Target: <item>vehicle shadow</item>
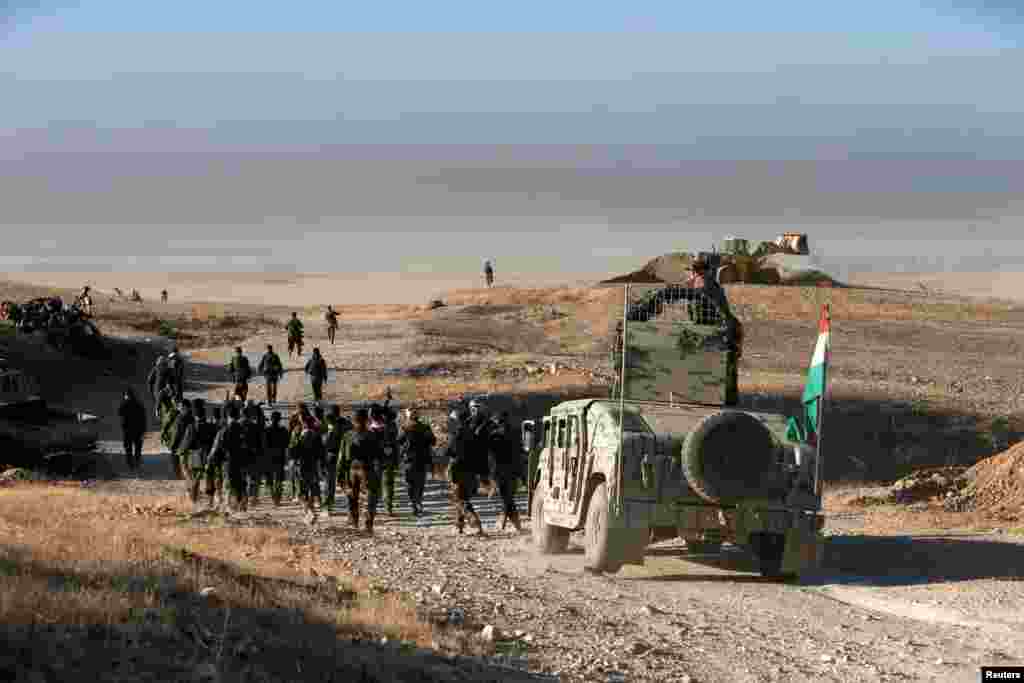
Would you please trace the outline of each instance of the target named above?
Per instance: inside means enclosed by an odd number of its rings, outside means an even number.
[[[863,536],[832,537],[825,542],[822,564],[818,570],[801,575],[798,584],[810,586],[841,585],[886,586],[901,586],[931,583],[950,583],[983,579],[1024,580],[1024,543],[968,538],[899,536]],[[773,580],[743,574],[759,572],[756,559],[737,547],[725,546],[720,554],[699,555],[665,550],[647,553],[648,557],[676,556],[688,563],[715,570],[714,574],[689,572],[647,577],[642,579],[656,581],[715,581],[745,583],[769,582]]]

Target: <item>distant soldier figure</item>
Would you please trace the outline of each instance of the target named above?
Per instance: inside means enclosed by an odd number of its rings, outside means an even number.
[[[296,312],[292,312],[291,317],[286,326],[289,358],[296,351],[301,358],[303,343],[303,325],[302,321],[298,319]]]
[[[433,448],[436,444],[436,437],[429,425],[421,421],[416,410],[408,407],[405,412],[406,421],[396,441],[401,454],[402,465],[405,469],[408,496],[415,516],[421,516],[423,512],[423,498],[427,473],[433,463]]]
[[[73,304],[82,311],[86,317],[92,317],[93,311],[93,301],[90,293],[91,289],[89,285],[85,285]]]
[[[228,368],[234,387],[234,395],[243,402],[246,400],[248,389],[248,383],[251,377],[251,367],[248,359],[244,355],[241,347],[236,347],[234,356],[229,363]]]
[[[135,395],[131,388],[126,388],[118,411],[121,423],[126,462],[130,470],[138,470],[141,465],[143,441],[147,423],[145,409],[142,403]]]
[[[317,509],[322,503],[319,478],[323,468],[324,458],[324,446],[318,423],[310,416],[303,422],[298,444],[299,460],[302,481],[306,494],[305,506],[307,511],[307,521],[313,524],[316,520]]]
[[[162,303],[166,304],[168,301],[168,291],[164,288],[161,292],[161,299]]]
[[[283,494],[283,488],[285,473],[285,468],[290,436],[286,427],[281,424],[282,414],[278,411],[272,411],[270,419],[270,423],[266,433],[266,447],[271,465],[271,495],[275,506],[280,506]]]
[[[320,402],[323,397],[323,385],[327,378],[328,372],[327,364],[321,355],[318,347],[314,347],[312,356],[307,362],[305,366],[305,371],[310,377],[315,402]]]
[[[327,432],[323,437],[325,452],[325,460],[324,477],[325,481],[324,504],[328,513],[332,515],[335,500],[338,477],[338,463],[342,439],[345,433],[351,429],[351,424],[342,416],[338,405],[332,405],[330,413],[327,417]]]
[[[329,342],[333,345],[335,344],[335,338],[338,325],[338,315],[331,305],[328,305],[328,309],[324,316],[327,323],[327,329]]]
[[[493,265],[489,259],[484,261],[484,273],[486,284],[488,288],[492,287],[494,279],[494,272]]]
[[[494,456],[495,464],[494,477],[503,505],[503,512],[500,522],[500,529],[504,530],[508,522],[512,523],[518,533],[522,531],[517,507],[515,501],[515,488],[519,479],[523,478],[523,449],[517,434],[513,433],[509,420],[508,412],[504,412],[500,417],[495,418],[490,436],[491,451]]]
[[[140,294],[137,289],[133,288],[131,291],[131,295],[130,298],[132,302],[141,303],[143,300]]]
[[[486,451],[481,451],[475,442],[472,418],[455,411],[452,416],[454,427],[454,431],[449,440],[447,451],[449,462],[448,475],[456,509],[456,530],[459,535],[463,533],[467,516],[478,529],[479,535],[485,535],[479,515],[472,506],[471,499],[477,494],[479,486],[479,475],[482,469],[486,469]],[[470,405],[471,411],[475,409],[479,415],[479,404],[474,400]]]
[[[174,346],[168,356],[167,364],[169,369],[172,386],[174,386],[175,398],[180,401],[184,399],[184,394],[185,359],[178,351],[177,346]]]
[[[266,353],[261,357],[258,367],[258,371],[265,377],[266,387],[266,392],[268,405],[274,405],[277,401],[277,390],[279,381],[284,372],[284,368],[280,358],[273,349],[272,345],[268,344]]]
[[[359,522],[361,493],[365,488],[367,495],[367,506],[366,531],[372,533],[379,498],[380,480],[380,463],[384,456],[382,445],[379,439],[367,430],[368,412],[364,407],[355,412],[353,430],[345,434],[342,441],[341,461],[350,463],[349,480],[350,484],[349,503],[350,523],[353,528],[358,528]]]

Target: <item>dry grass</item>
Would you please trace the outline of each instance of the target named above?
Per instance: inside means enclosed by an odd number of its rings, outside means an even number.
[[[313,548],[293,544],[286,530],[260,527],[248,528],[190,525],[183,499],[99,495],[77,488],[23,485],[0,489],[0,530],[6,541],[0,550],[0,568],[6,576],[0,589],[0,623],[41,623],[73,626],[132,622],[139,609],[179,610],[174,594],[195,592],[213,586],[219,601],[234,608],[300,610],[311,621],[336,624],[341,632],[405,640],[428,646],[432,639],[431,626],[418,620],[415,610],[393,594],[362,603],[358,597],[370,588],[366,580],[349,576],[339,567],[318,559]],[[320,587],[311,588],[305,581],[311,569],[339,580],[333,598]],[[351,597],[340,606],[338,594]]]

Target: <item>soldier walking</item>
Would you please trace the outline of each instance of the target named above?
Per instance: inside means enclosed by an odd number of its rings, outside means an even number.
[[[224,479],[224,451],[222,447],[226,425],[225,417],[220,406],[212,406],[212,420],[209,424],[211,430],[214,434],[208,452],[205,472],[206,480],[206,493],[208,497],[208,502],[211,509],[223,503]]]
[[[418,517],[424,513],[423,498],[427,473],[433,463],[432,450],[436,443],[436,437],[429,425],[421,421],[416,410],[409,408],[405,412],[406,422],[396,442],[401,454],[401,458],[405,473],[408,495],[414,515]]]
[[[159,397],[163,388],[171,383],[172,376],[165,356],[162,355],[157,357],[152,368],[147,377],[147,386],[149,387],[151,394],[159,410]],[[157,418],[161,417],[157,411]]]
[[[452,417],[455,424],[455,430],[449,442],[448,449],[449,466],[448,473],[452,495],[455,503],[456,530],[459,535],[463,533],[467,516],[477,528],[480,536],[485,535],[480,518],[472,505],[471,498],[476,495],[479,487],[480,459],[483,459],[486,467],[486,452],[479,449],[473,438],[473,428],[471,420],[455,411]],[[474,401],[469,405],[479,411],[479,405]]]
[[[338,326],[338,315],[331,305],[328,305],[328,309],[324,316],[327,323],[327,329],[329,342],[333,345],[335,344],[336,333]]]
[[[350,484],[349,501],[350,524],[355,529],[359,528],[360,499],[363,489],[367,494],[367,514],[365,526],[367,532],[372,533],[374,520],[378,503],[380,486],[380,463],[384,456],[383,449],[379,438],[368,430],[368,411],[363,407],[355,412],[353,430],[345,434],[342,441],[341,461],[350,463],[349,480]]]
[[[193,504],[198,503],[204,479],[209,489],[209,480],[211,476],[210,454],[219,426],[216,422],[207,421],[205,400],[197,398],[192,401],[192,411],[195,417],[196,441],[191,451],[191,456],[188,462],[190,481],[190,498]]]
[[[284,368],[280,358],[273,349],[272,345],[268,343],[266,353],[261,357],[258,367],[258,371],[264,376],[266,384],[266,394],[268,405],[274,405],[277,401],[277,391],[279,379],[284,374]]]
[[[299,403],[297,409],[289,419],[289,448],[288,453],[291,487],[293,501],[305,500],[305,489],[302,481],[299,443],[301,438],[304,421],[309,417],[307,408],[305,403]]]
[[[180,410],[173,397],[173,390],[169,385],[162,388],[158,400],[158,410],[160,418],[160,436],[161,444],[169,450],[169,454],[172,473],[175,478],[181,478],[180,466],[174,449],[175,435]]]
[[[351,429],[351,425],[341,415],[339,406],[332,404],[330,413],[327,417],[327,432],[323,437],[325,449],[325,465],[324,476],[325,482],[324,503],[328,515],[333,514],[338,480],[338,463],[342,439],[345,433]]]
[[[190,403],[182,401],[175,423],[171,447],[172,458],[177,477],[186,481],[186,491],[191,492],[191,473],[188,465],[193,449],[197,442],[195,421]]]
[[[389,515],[394,515],[395,487],[399,463],[398,458],[397,440],[398,430],[393,412],[387,405],[392,398],[389,388],[386,405],[374,404],[369,408],[369,431],[377,436],[380,441],[384,456],[382,462],[382,486],[386,509]]]
[[[500,417],[495,419],[493,428],[490,435],[491,450],[495,461],[494,477],[503,505],[503,511],[500,522],[500,527],[503,532],[508,522],[512,523],[518,532],[522,531],[517,507],[515,501],[515,490],[518,480],[523,478],[523,451],[521,442],[511,428],[508,413],[504,412]]]
[[[251,366],[241,347],[236,347],[234,356],[229,363],[228,368],[234,387],[234,395],[240,400],[244,402],[246,400],[248,389],[248,383],[251,377]]]
[[[291,317],[286,326],[288,352],[290,358],[295,350],[301,358],[303,343],[303,323],[298,318],[296,312],[292,312]]]
[[[323,394],[323,385],[327,378],[328,372],[327,364],[321,355],[318,347],[314,347],[312,356],[307,362],[305,366],[305,371],[310,377],[315,402],[322,402]]]
[[[316,421],[309,416],[303,423],[298,445],[301,476],[306,495],[305,507],[307,511],[306,516],[308,523],[315,523],[317,515],[317,509],[322,504],[319,477],[323,467],[324,455],[324,444]]]
[[[121,422],[124,449],[127,467],[132,470],[138,470],[141,465],[143,440],[146,429],[146,415],[144,406],[135,395],[131,388],[126,388],[118,412]]]
[[[242,421],[238,404],[233,403],[228,406],[228,422],[224,429],[223,448],[227,483],[230,493],[229,506],[238,512],[247,510],[247,498],[246,477],[247,473],[245,427]]]
[[[282,414],[278,411],[272,411],[270,419],[270,424],[266,432],[266,446],[271,467],[271,495],[275,506],[280,506],[282,498],[285,473],[285,468],[290,436],[286,427],[281,424]]]
[[[184,386],[185,364],[184,358],[180,355],[176,346],[174,346],[168,356],[168,365],[171,381],[174,388],[175,396],[176,400],[181,401],[184,397]]]
[[[248,462],[247,471],[248,487],[248,502],[254,505],[258,503],[260,488],[265,481],[272,492],[272,466],[266,446],[266,438],[264,426],[265,419],[261,408],[251,401],[246,409],[245,431]]]

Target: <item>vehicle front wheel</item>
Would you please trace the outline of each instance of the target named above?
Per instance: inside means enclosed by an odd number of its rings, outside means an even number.
[[[539,488],[535,491],[531,516],[531,522],[533,542],[537,550],[542,554],[554,554],[563,553],[567,551],[571,530],[546,523],[544,512],[544,502],[545,498],[543,492]]]
[[[601,482],[596,487],[589,503],[584,533],[585,537],[585,567],[591,571],[613,573],[618,571],[624,563],[623,558],[617,557],[613,550],[610,540],[607,483]]]

